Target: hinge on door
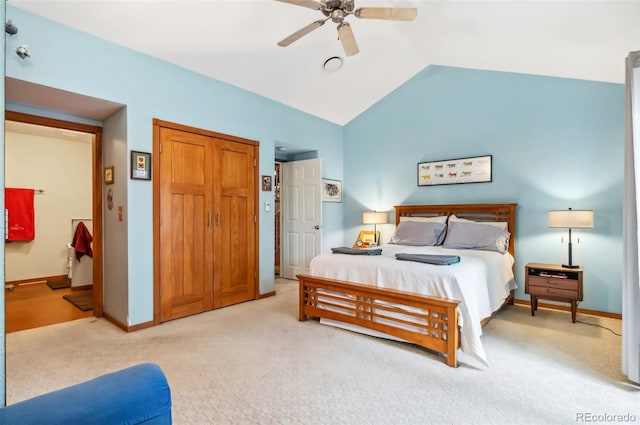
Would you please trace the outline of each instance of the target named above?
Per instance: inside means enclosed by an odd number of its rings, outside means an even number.
[[[257,217],[258,216],[254,215],[254,223],[257,223]]]
[[[257,164],[256,165],[256,160],[254,157],[253,162],[254,168]]]
[[[159,147],[159,151],[161,154],[162,150],[162,145],[160,142]]]

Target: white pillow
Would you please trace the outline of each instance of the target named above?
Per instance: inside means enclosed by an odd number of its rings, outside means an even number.
[[[447,221],[447,217],[446,215],[442,215],[440,216],[427,217],[417,216],[401,216],[400,218],[400,222],[410,221],[419,222],[429,222],[446,223]]]
[[[507,231],[508,229],[508,222],[483,221],[477,221],[456,217],[458,216],[452,215],[451,215],[449,219],[450,222],[469,222],[473,223],[478,224],[488,225],[497,227],[502,230]]]

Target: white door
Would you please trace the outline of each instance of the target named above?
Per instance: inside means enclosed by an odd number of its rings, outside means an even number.
[[[322,210],[321,189],[322,183],[321,170],[321,159],[306,160],[283,163],[281,171],[282,255],[281,276],[288,279],[296,279],[296,274],[309,273],[309,264],[312,258],[322,252]]]

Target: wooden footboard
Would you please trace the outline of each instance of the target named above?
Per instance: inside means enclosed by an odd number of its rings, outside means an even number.
[[[421,346],[445,355],[447,365],[457,367],[457,350],[459,346],[459,329],[456,309],[460,301],[437,298],[411,293],[307,275],[298,275],[300,288],[299,293],[299,320],[303,321],[310,317],[327,318],[371,329]]]

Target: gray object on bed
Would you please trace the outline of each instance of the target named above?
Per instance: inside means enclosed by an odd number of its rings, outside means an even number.
[[[366,249],[361,249],[345,247],[338,247],[331,249],[334,254],[339,253],[339,254],[362,255],[381,255],[382,251],[382,248]]]
[[[437,265],[451,265],[460,262],[460,257],[456,255],[446,255],[424,254],[418,254],[398,253],[394,256],[399,260],[420,262],[425,263]]]

